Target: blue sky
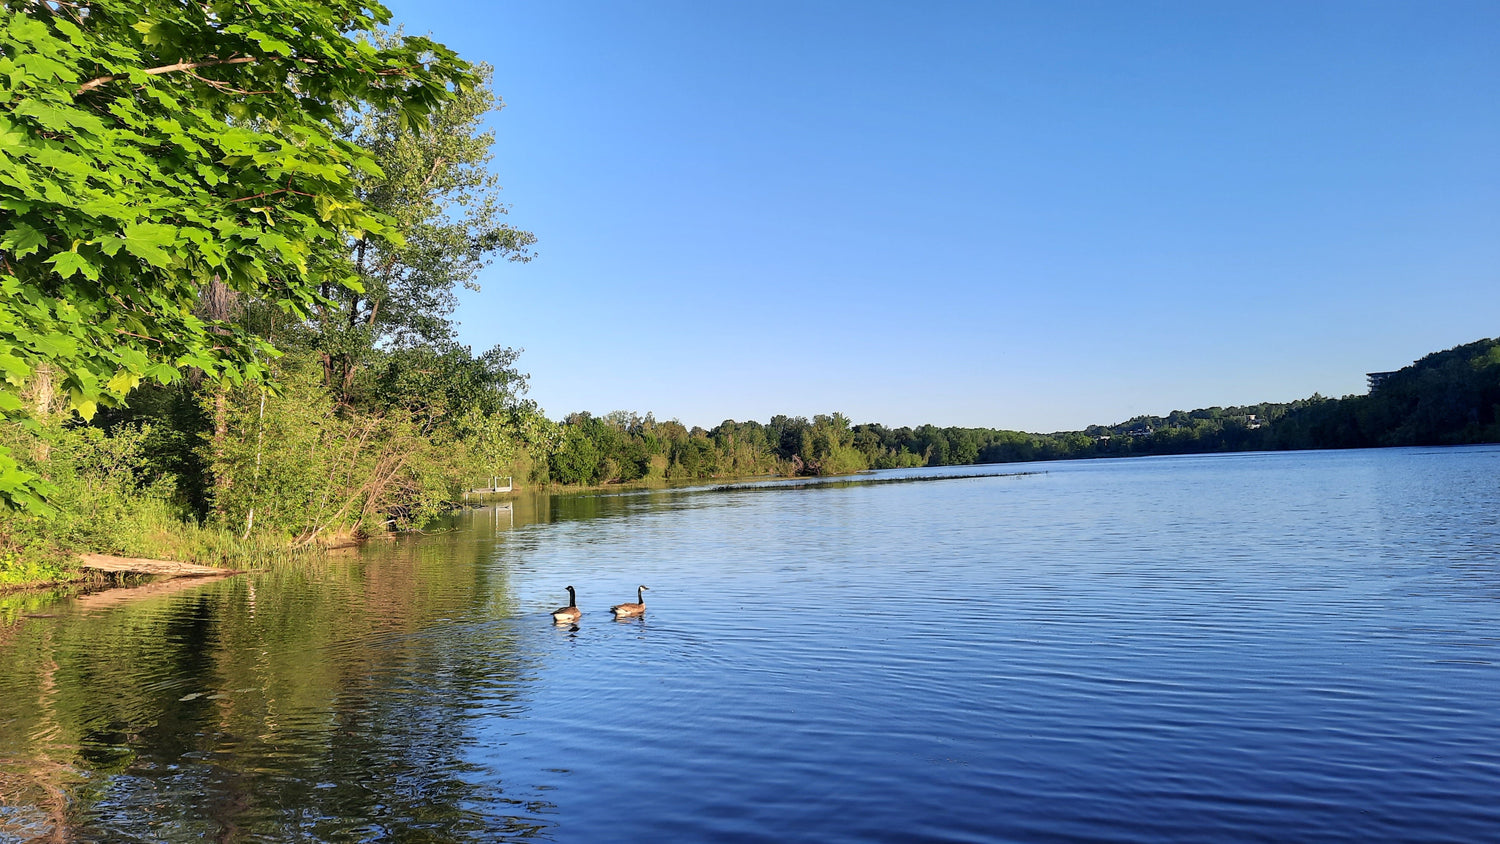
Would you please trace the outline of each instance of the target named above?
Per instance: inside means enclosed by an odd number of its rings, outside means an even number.
[[[475,347],[522,346],[534,398],[554,419],[572,411],[632,410],[692,425],[840,411],[856,421],[1060,431],[1178,409],[1364,392],[1364,372],[1397,368],[1426,353],[1500,333],[1500,4],[1492,2],[1094,2],[962,3],[446,2],[390,2],[397,21],[496,68],[495,165],[514,224],[538,234],[537,260],[488,268],[481,293],[462,297],[460,338]]]

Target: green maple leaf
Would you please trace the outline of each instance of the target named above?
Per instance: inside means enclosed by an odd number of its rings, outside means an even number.
[[[5,234],[4,240],[0,242],[0,249],[8,251],[18,258],[37,252],[47,243],[45,236],[27,223],[21,222]]]
[[[58,274],[64,279],[69,278],[76,273],[80,273],[90,280],[98,280],[99,276],[98,268],[78,253],[72,251],[59,253],[46,261],[53,264]]]
[[[128,225],[124,232],[124,246],[128,252],[156,267],[168,267],[174,259],[164,248],[175,245],[177,239],[175,228],[169,225],[146,223]]]

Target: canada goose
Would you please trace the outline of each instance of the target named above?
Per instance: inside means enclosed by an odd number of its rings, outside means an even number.
[[[573,586],[570,585],[565,588],[569,594],[569,604],[565,607],[559,609],[553,612],[552,616],[557,623],[569,623],[576,622],[581,616],[581,612],[576,605],[576,594]]]
[[[644,603],[643,591],[648,591],[648,587],[643,585],[638,587],[638,601],[634,603],[624,603],[611,607],[610,610],[617,618],[636,616],[644,614],[646,607]]]

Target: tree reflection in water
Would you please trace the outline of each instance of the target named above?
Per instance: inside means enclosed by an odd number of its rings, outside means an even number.
[[[502,718],[525,707],[521,692],[535,665],[510,617],[505,572],[476,564],[480,545],[454,534],[211,583],[152,585],[140,596],[12,596],[0,602],[0,841],[371,840],[452,841],[526,838],[549,833],[551,806],[527,786],[506,787],[497,771],[465,761],[476,719]]]

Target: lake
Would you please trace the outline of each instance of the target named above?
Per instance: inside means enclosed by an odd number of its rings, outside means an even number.
[[[1500,836],[1500,446],[1148,458],[880,472],[861,482],[700,487],[587,496],[533,496],[458,515],[443,529],[272,572],[79,597],[0,598],[0,840],[137,841],[1261,841],[1480,841]],[[616,622],[607,610],[647,585],[645,617]],[[573,584],[584,616],[573,628],[551,623]]]

